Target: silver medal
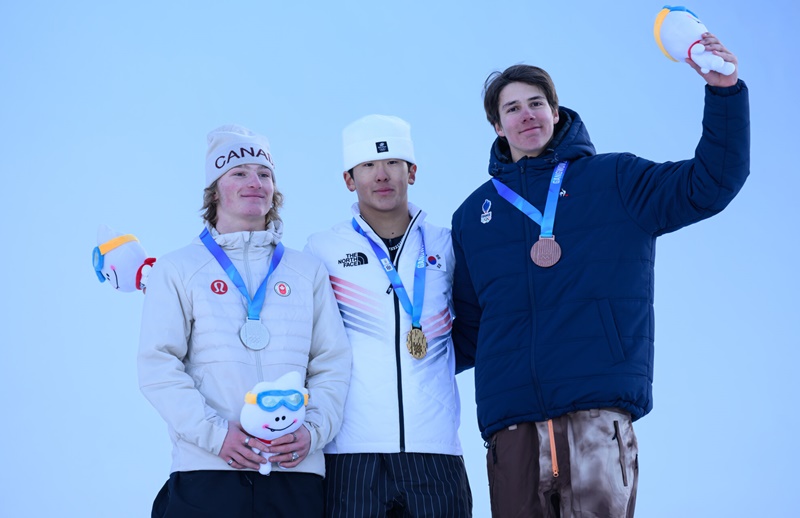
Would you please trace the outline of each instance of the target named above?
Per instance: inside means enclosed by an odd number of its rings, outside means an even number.
[[[268,344],[270,337],[268,329],[264,326],[260,320],[252,320],[248,319],[240,329],[240,338],[244,345],[248,348],[256,351],[264,349]]]

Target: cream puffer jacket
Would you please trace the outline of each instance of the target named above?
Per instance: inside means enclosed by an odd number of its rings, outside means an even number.
[[[286,248],[281,262],[269,278],[261,318],[271,337],[267,347],[260,351],[249,350],[240,342],[239,331],[247,316],[245,299],[200,240],[196,238],[190,245],[159,258],[151,273],[143,309],[138,360],[140,389],[166,422],[173,445],[172,471],[232,470],[219,455],[230,421],[238,421],[245,395],[259,381],[276,379],[288,371],[297,371],[303,376],[310,395],[305,425],[311,433],[311,449],[307,458],[290,471],[324,474],[323,448],[339,430],[351,369],[351,350],[323,264],[311,255]],[[218,234],[212,227],[208,230],[237,268],[252,296],[266,276],[275,246],[281,238],[282,224],[278,222],[265,231]]]

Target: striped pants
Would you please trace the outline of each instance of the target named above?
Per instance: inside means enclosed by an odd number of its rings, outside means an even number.
[[[326,476],[324,480],[326,516],[330,518],[380,518],[384,517],[433,518],[460,518],[472,516],[472,496],[462,456],[414,453],[365,454],[340,454],[326,455]]]

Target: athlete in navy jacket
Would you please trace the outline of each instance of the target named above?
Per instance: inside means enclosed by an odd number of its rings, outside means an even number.
[[[554,85],[544,69],[520,64],[487,78],[484,94],[486,113],[498,136],[491,150],[489,172],[492,178],[470,195],[453,215],[452,228],[455,259],[454,295],[455,313],[454,335],[460,370],[474,366],[479,428],[488,445],[488,464],[493,514],[504,517],[522,509],[540,509],[529,516],[552,516],[556,507],[567,518],[576,510],[596,516],[633,516],[638,468],[636,440],[631,423],[652,409],[654,321],[654,266],[656,237],[715,215],[727,206],[741,188],[749,172],[749,121],[748,90],[735,72],[727,77],[713,72],[701,76],[707,81],[702,135],[693,159],[659,164],[627,153],[597,154],[578,113],[559,106]],[[701,42],[730,63],[737,59],[710,33]]]

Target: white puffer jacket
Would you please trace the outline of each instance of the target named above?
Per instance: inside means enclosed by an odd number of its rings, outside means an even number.
[[[282,260],[268,281],[261,317],[271,336],[266,348],[258,352],[247,349],[240,340],[239,331],[247,316],[246,300],[198,237],[190,245],[159,258],[150,275],[143,310],[138,361],[140,389],[167,423],[173,446],[172,471],[213,470],[231,470],[218,455],[226,435],[229,420],[238,421],[245,395],[258,381],[276,379],[288,371],[297,371],[303,376],[310,395],[305,424],[312,434],[310,455],[293,470],[324,475],[323,446],[331,440],[339,428],[350,376],[351,352],[324,265],[311,255],[286,248]],[[278,222],[265,231],[219,234],[212,227],[209,231],[237,268],[252,296],[265,277],[275,248],[281,237],[282,224]]]
[[[327,231],[315,234],[309,238],[306,250],[323,260],[330,274],[332,284],[353,350],[353,368],[342,428],[332,443],[325,448],[325,453],[385,453],[408,452],[461,455],[462,451],[457,431],[460,423],[460,403],[454,372],[455,366],[451,330],[452,325],[451,290],[454,261],[449,230],[424,223],[425,214],[409,203],[411,221],[395,257],[395,264],[409,297],[413,301],[415,268],[423,236],[427,261],[425,293],[421,323],[428,342],[427,356],[418,360],[412,357],[406,348],[406,338],[411,326],[411,319],[397,299],[386,274],[366,238],[355,231],[350,220],[340,223]],[[360,216],[357,202],[353,207],[354,217],[364,231],[386,251],[384,243]]]

